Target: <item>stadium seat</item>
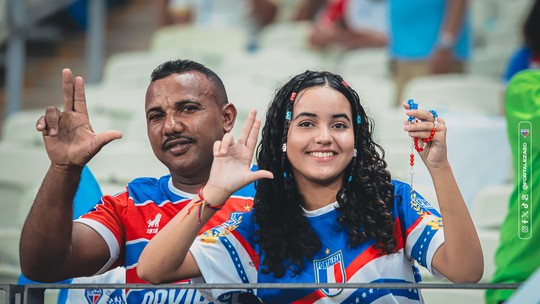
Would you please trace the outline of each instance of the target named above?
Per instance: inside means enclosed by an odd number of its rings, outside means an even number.
[[[305,50],[309,49],[308,36],[312,23],[309,21],[290,21],[288,22],[278,22],[270,24],[263,28],[259,34],[259,46],[261,49],[272,48],[293,48],[301,50]]]
[[[503,86],[502,81],[479,75],[448,74],[423,76],[415,78],[406,85],[403,96],[407,98],[412,98],[425,108],[437,108],[438,111],[450,111],[458,113],[472,113],[494,115],[499,115],[502,113],[501,102],[503,91]]]
[[[33,149],[10,147],[0,147],[0,197],[3,197],[0,201],[0,227],[11,227],[20,225],[18,218],[14,215],[18,214],[20,202],[26,190],[41,182],[50,164],[50,162],[44,149]]]
[[[484,257],[484,273],[481,282],[490,282],[495,272],[495,254],[498,248],[500,241],[499,230],[493,230],[477,229],[477,231],[481,244]]]
[[[499,185],[490,185],[480,190],[473,200],[471,214],[477,228],[492,230],[498,230],[502,224],[508,212],[509,200],[511,194],[515,187],[511,184],[503,184]]]
[[[35,148],[39,148],[43,147],[43,141],[41,133],[36,130],[36,123],[39,117],[45,114],[45,109],[37,109],[33,110],[25,110],[9,114],[4,120],[2,127],[2,135],[0,141],[0,145],[12,145],[20,147]]]
[[[341,74],[352,76],[357,75],[364,75],[372,77],[389,77],[389,65],[390,59],[386,48],[367,48],[365,49],[361,49],[349,51],[342,54],[341,59],[338,63],[337,70]]]
[[[164,165],[157,159],[148,145],[143,145],[139,143],[117,142],[113,142],[102,149],[88,164],[99,183],[105,182],[124,186],[133,179],[139,177],[154,177],[158,178],[169,173]]]
[[[154,32],[151,38],[149,49],[153,51],[159,50],[176,51],[183,51],[208,52],[227,54],[244,52],[247,46],[247,31],[241,27],[223,27],[219,28],[210,26],[186,25],[175,25],[160,28]]]

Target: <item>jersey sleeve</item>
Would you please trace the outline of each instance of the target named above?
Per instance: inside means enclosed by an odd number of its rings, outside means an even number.
[[[250,225],[243,220],[252,213],[240,213],[236,212],[231,214],[230,219],[221,225],[210,229],[197,237],[190,249],[191,253],[195,259],[203,277],[206,283],[257,283],[257,271],[259,260],[259,256],[249,242]],[[234,291],[228,290],[213,289],[211,290],[201,290],[206,299],[211,299],[219,301],[223,296],[228,296],[233,292],[251,292],[255,294],[257,292],[250,290],[238,290]]]
[[[409,185],[402,185],[400,193],[402,202],[397,206],[403,233],[405,254],[416,261],[436,276],[441,276],[432,267],[432,260],[435,253],[444,242],[444,235],[442,219],[438,211],[419,194],[414,190],[411,194]]]
[[[87,213],[83,215],[74,222],[76,222],[84,224],[95,230],[105,241],[109,247],[110,255],[110,259],[97,274],[101,274],[115,266],[122,266],[123,260],[122,262],[119,258],[124,255],[124,245],[125,234],[121,216],[124,208],[129,197],[128,193],[125,191],[114,196],[108,195],[103,196],[100,202]]]

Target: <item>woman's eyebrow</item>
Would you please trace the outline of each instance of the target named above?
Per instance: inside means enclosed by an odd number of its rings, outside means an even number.
[[[301,117],[318,117],[318,115],[314,113],[308,112],[302,112],[298,114],[294,119],[295,120]],[[350,119],[348,115],[344,113],[333,114],[332,117],[333,119],[342,118],[347,119],[345,120],[350,121]]]

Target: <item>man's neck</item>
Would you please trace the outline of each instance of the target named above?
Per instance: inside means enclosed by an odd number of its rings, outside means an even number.
[[[191,178],[183,176],[179,176],[172,174],[171,175],[172,183],[175,188],[185,192],[194,194],[198,193],[199,189],[206,185],[207,181],[208,181],[208,177],[204,178],[199,177],[197,178]]]

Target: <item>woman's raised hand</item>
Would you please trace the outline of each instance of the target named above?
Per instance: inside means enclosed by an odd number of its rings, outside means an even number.
[[[446,135],[447,127],[446,129],[445,121],[439,117],[436,117],[436,112],[431,112],[427,110],[417,109],[411,109],[411,106],[407,103],[403,103],[403,106],[406,110],[406,115],[414,117],[414,121],[405,120],[405,124],[404,129],[412,139],[418,138],[415,145],[420,156],[428,169],[436,169],[443,166],[446,166],[448,162],[447,156]],[[423,141],[427,138],[427,142]]]
[[[265,170],[251,171],[252,160],[257,141],[259,129],[261,124],[260,119],[256,118],[256,110],[251,110],[242,129],[240,136],[236,142],[232,134],[226,133],[221,141],[216,141],[213,148],[213,152],[214,158],[208,183],[204,189],[204,194],[210,205],[219,202],[224,201],[237,190],[254,181],[264,178],[273,178],[273,174],[269,171]]]

